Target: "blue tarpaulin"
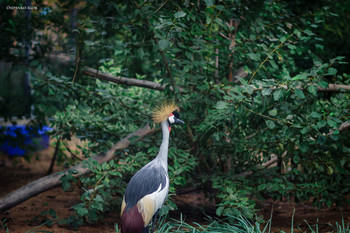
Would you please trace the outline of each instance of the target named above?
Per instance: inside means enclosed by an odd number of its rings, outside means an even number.
[[[14,126],[0,127],[0,151],[10,156],[23,156],[29,152],[37,151],[48,148],[49,144],[49,138],[48,131],[52,130],[50,127],[46,126],[40,128],[36,128],[16,125]]]

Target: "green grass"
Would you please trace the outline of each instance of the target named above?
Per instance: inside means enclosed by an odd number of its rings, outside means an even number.
[[[270,219],[266,223],[262,223],[257,220],[253,221],[249,220],[243,216],[228,216],[226,219],[222,220],[215,218],[207,217],[206,221],[210,224],[205,225],[194,222],[190,224],[185,221],[181,214],[180,220],[174,219],[169,220],[171,221],[165,221],[165,218],[162,218],[158,224],[158,229],[154,232],[159,233],[197,233],[201,232],[210,233],[271,233],[272,213]],[[350,233],[350,223],[345,223],[344,216],[341,223],[336,222],[335,225],[327,224],[332,230],[326,232],[339,233]],[[321,233],[320,228],[321,224],[317,221],[316,225],[311,225],[305,220],[308,228],[306,231],[297,226],[297,232]],[[0,223],[0,232],[10,232],[8,228],[6,219],[3,219]],[[44,223],[27,231],[28,232],[50,232],[48,231],[39,231],[39,228],[44,225],[48,224],[48,222]],[[293,213],[290,232],[294,232],[294,210]],[[118,233],[120,232],[117,223],[115,226],[115,232]],[[280,233],[284,233],[284,231],[280,231]]]
[[[161,225],[157,232],[161,233],[174,232],[191,232],[195,233],[199,232],[222,233],[265,233],[270,231],[271,227],[270,221],[269,221],[263,225],[257,221],[256,222],[252,222],[242,216],[237,217],[233,216],[229,216],[227,220],[216,219],[208,217],[207,221],[210,222],[208,225],[202,225],[198,223],[194,223],[190,224],[186,223],[181,216],[180,220],[172,220],[165,223]]]
[[[342,218],[342,222],[340,225],[337,221],[335,225],[329,224],[325,224],[333,228],[333,229],[334,230],[329,232],[340,233],[350,233],[350,227],[349,223],[345,224],[344,218]],[[313,226],[312,226],[305,220],[306,225],[307,223],[308,228],[308,232],[313,233],[321,233],[321,231],[319,231],[319,225],[318,220],[317,218],[317,223]],[[300,227],[299,229],[301,230]]]
[[[0,232],[7,232],[8,233],[9,231],[7,225],[7,219],[5,218],[1,220],[0,223]]]
[[[258,221],[251,221],[243,216],[229,216],[224,220],[208,217],[207,222],[208,220],[209,224],[204,225],[194,222],[190,224],[184,221],[181,215],[180,220],[172,219],[170,221],[164,222],[164,220],[161,220],[155,233],[161,233],[176,232],[180,233],[184,232],[193,233],[203,232],[210,233],[271,233],[271,223],[272,217],[265,223],[261,223]],[[291,224],[290,232],[301,232],[322,233],[319,229],[321,225],[317,222],[315,225],[311,225],[305,220],[308,228],[306,231],[301,229],[298,225],[295,230],[294,226],[294,211]],[[344,218],[342,218],[342,222],[334,225],[330,224],[325,224],[334,229],[326,232],[339,233],[350,233],[350,227],[349,223],[345,224]],[[280,233],[284,233],[284,231],[280,231]]]

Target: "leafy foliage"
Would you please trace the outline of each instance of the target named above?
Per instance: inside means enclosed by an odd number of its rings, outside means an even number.
[[[337,19],[330,6],[344,4],[324,1],[314,8],[310,6],[303,13],[294,3],[270,1],[145,1],[123,1],[117,2],[91,0],[86,2],[61,1],[60,4],[41,7],[39,11],[33,11],[33,41],[43,48],[35,51],[28,66],[24,68],[31,72],[33,113],[36,117],[36,123],[43,124],[48,121],[55,130],[53,137],[70,140],[74,136],[87,142],[87,146],[80,148],[86,158],[98,153],[103,153],[124,136],[150,121],[151,110],[164,99],[175,99],[180,106],[182,118],[186,121],[186,127],[177,127],[172,134],[169,153],[170,199],[165,208],[165,213],[176,206],[170,201],[177,187],[196,185],[217,201],[217,215],[222,216],[239,216],[254,217],[256,198],[311,200],[319,207],[341,204],[349,193],[349,132],[340,132],[339,127],[349,120],[350,94],[342,89],[335,92],[324,91],[331,83],[349,85],[350,81],[342,66],[348,58],[331,53],[327,47],[329,38],[323,35]],[[117,209],[128,181],[133,174],[157,154],[160,136],[158,132],[118,153],[115,160],[101,164],[87,160],[85,165],[92,171],[91,175],[79,178],[83,193],[79,204],[74,207],[78,217],[71,217],[72,222],[95,221],[105,213]],[[137,87],[125,86],[100,81],[82,74],[85,65],[113,75],[165,84],[166,88],[164,92]],[[48,25],[60,40],[55,45],[63,51],[69,62],[56,64],[47,60],[47,53],[53,49],[54,40],[44,38],[42,24]],[[3,45],[2,56],[13,47],[13,51],[21,51],[23,38],[17,33],[12,42],[0,41]],[[13,31],[19,27],[10,23],[23,15],[7,14],[2,28]],[[277,155],[278,165],[269,169],[261,165]],[[75,174],[69,174],[63,178],[63,187],[67,189]],[[12,53],[14,62],[22,57]]]

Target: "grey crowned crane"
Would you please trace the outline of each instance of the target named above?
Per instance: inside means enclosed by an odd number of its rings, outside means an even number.
[[[169,188],[168,165],[168,156],[169,138],[172,125],[178,123],[183,124],[184,122],[179,119],[178,108],[174,103],[168,103],[160,106],[153,114],[153,119],[155,123],[161,123],[163,138],[157,157],[147,164],[132,177],[127,186],[123,200],[121,210],[121,233],[148,233],[150,224],[153,218],[153,222],[151,231],[153,232],[154,226],[154,222],[160,208],[161,208],[167,197]]]

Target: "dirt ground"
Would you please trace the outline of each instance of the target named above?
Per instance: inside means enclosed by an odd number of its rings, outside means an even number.
[[[50,226],[47,221],[40,213],[51,209],[55,210],[57,215],[60,219],[65,218],[73,214],[72,207],[79,202],[80,194],[78,187],[74,187],[71,191],[65,192],[59,187],[36,196],[0,215],[0,232],[7,230],[12,233],[37,232],[82,232],[86,233],[99,232],[115,232],[115,223],[119,223],[119,213],[114,213],[100,223],[86,226],[82,226],[76,231],[68,226],[60,225],[56,223]],[[294,225],[295,230],[298,226],[306,232],[309,232],[305,220],[312,226],[318,222],[320,232],[331,232],[332,230],[328,224],[341,223],[342,217],[346,222],[350,222],[350,206],[345,206],[341,208],[337,207],[333,207],[321,210],[316,209],[309,203],[298,203],[267,201],[263,203],[259,203],[260,213],[264,215],[265,219],[269,219],[273,207],[272,218],[272,232],[278,232],[282,231],[290,232],[292,220],[293,210],[295,210]],[[20,187],[45,175],[49,167],[53,153],[52,147],[44,151],[40,152],[39,160],[29,163],[21,159],[10,160],[6,157],[0,154],[0,197]],[[206,198],[204,194],[194,192],[174,197],[179,209],[170,213],[170,217],[175,218],[179,218],[181,212],[188,222],[194,222],[205,223],[203,211],[207,214],[215,214],[215,205]],[[54,173],[64,168],[59,166],[55,166]]]

